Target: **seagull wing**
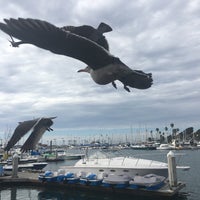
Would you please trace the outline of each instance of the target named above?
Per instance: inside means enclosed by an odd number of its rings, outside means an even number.
[[[78,26],[65,26],[61,28],[62,30],[71,32],[72,33],[86,38],[93,41],[94,42],[101,46],[107,50],[109,50],[109,46],[107,41],[104,35],[103,34],[104,32],[108,32],[108,25],[104,24],[106,23],[101,23],[97,29],[93,28],[93,27],[88,25]],[[110,31],[113,29],[109,30]]]
[[[51,120],[54,118],[43,118],[39,119],[32,132],[21,148],[21,150],[22,152],[35,149],[37,144],[43,135],[46,130],[50,131],[51,130],[53,129],[49,128],[53,125],[53,121]]]
[[[80,60],[90,66],[91,68],[96,69],[100,68],[113,62],[114,57],[105,49],[96,43],[86,38],[61,29],[53,25],[48,22],[40,20],[27,18],[29,19],[20,18],[16,19],[10,18],[12,19],[4,19],[5,23],[0,23],[0,29],[11,36],[12,36],[23,41],[23,42],[32,44],[43,49],[49,50],[54,53],[63,55],[71,57]]]
[[[12,136],[8,142],[4,150],[7,151],[9,151],[21,138],[22,137],[33,128],[36,123],[37,123],[38,119],[34,119],[34,120],[25,121],[23,122],[19,122],[19,124],[14,131],[13,135]]]

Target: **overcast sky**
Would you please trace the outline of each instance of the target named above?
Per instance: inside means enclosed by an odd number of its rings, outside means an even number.
[[[12,48],[8,42],[9,36],[0,31],[0,110],[0,131],[4,132],[7,127],[14,129],[18,122],[44,116],[58,116],[53,126],[55,131],[63,130],[67,132],[71,129],[89,129],[126,128],[143,126],[152,127],[164,127],[173,122],[178,127],[194,126],[199,129],[200,121],[200,23],[200,5],[198,0],[163,0],[105,0],[50,0],[8,1],[0,0],[0,22],[5,18],[35,18],[45,20],[59,27],[67,25],[79,26],[85,24],[97,27],[101,21],[112,26],[113,31],[105,34],[110,46],[111,53],[119,58],[130,67],[134,69],[139,69],[153,74],[154,84],[150,89],[144,90],[131,89],[130,93],[126,92],[120,82],[116,82],[118,86],[117,90],[113,88],[111,84],[104,86],[95,84],[88,74],[76,72],[81,68],[85,67],[85,64],[77,60],[64,56],[56,55],[48,51],[40,49],[32,45],[22,45],[18,48]]]

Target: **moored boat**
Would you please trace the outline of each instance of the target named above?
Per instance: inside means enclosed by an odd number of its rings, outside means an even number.
[[[140,144],[138,145],[131,145],[130,148],[136,150],[156,150],[157,149],[156,146],[152,145],[148,145]]]
[[[171,172],[176,170],[176,165],[172,161],[174,157],[174,152],[169,152],[167,156],[169,165],[166,163],[151,160],[126,157],[102,158],[89,158],[83,159],[79,161],[73,166],[69,166],[63,167],[56,172],[50,173],[50,176],[43,174],[39,175],[39,180],[46,182],[55,182],[50,185],[56,184],[56,181],[60,183],[57,185],[63,185],[64,187],[86,189],[102,191],[110,191],[117,192],[119,189],[123,192],[136,193],[136,192],[141,194],[146,192],[154,194],[171,195],[176,193],[186,185],[180,182],[175,185],[171,180],[175,180],[176,175],[171,173]],[[165,172],[169,170],[169,180],[168,177],[168,173]],[[174,189],[170,190],[172,186]],[[148,173],[150,172],[156,172],[154,173]],[[160,174],[166,174],[164,176]]]
[[[160,144],[160,146],[156,148],[159,150],[175,150],[176,149],[174,145],[168,144]]]
[[[86,155],[82,154],[70,153],[66,153],[65,155],[65,159],[68,160],[78,160],[84,157]]]
[[[129,182],[131,179],[132,178],[126,175],[119,175],[111,174],[109,175],[103,179],[102,184],[105,187],[123,188],[125,188],[129,186]]]
[[[122,174],[128,175],[128,176],[132,177],[136,175],[141,175],[152,174],[150,173],[156,174],[167,177],[168,175],[168,167],[167,163],[151,160],[139,158],[129,157],[115,157],[113,158],[90,158],[82,159],[76,162],[75,165],[71,166],[61,166],[60,168],[64,169],[66,172],[70,171],[76,173],[80,173],[78,172],[83,171],[86,173],[92,173],[90,172],[97,174],[101,173],[121,175]]]
[[[47,153],[43,154],[43,156],[46,162],[55,162],[64,161],[65,160],[65,156],[63,155],[58,155],[58,153],[56,152],[45,152]]]
[[[160,176],[153,174],[148,174],[144,176],[137,176],[133,177],[133,179],[129,181],[129,187],[133,189],[144,188],[148,190],[155,190],[160,189],[164,184],[165,179],[166,181],[166,177],[162,176]]]
[[[18,165],[18,169],[19,171],[26,170],[41,170],[46,167],[48,163],[46,162],[36,162],[32,163],[20,164]],[[5,173],[11,171],[12,171],[13,167],[12,165],[4,165],[3,168]]]
[[[65,174],[63,182],[65,184],[74,184],[79,182],[79,178],[76,174],[71,172],[69,172],[65,173]]]

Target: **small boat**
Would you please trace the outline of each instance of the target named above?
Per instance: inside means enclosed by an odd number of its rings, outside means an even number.
[[[156,150],[156,146],[151,145],[147,145],[142,144],[138,145],[131,145],[130,148],[136,150]]]
[[[154,174],[148,174],[144,176],[136,176],[131,180],[129,182],[129,188],[135,189],[142,188],[149,190],[157,190],[161,188],[164,184],[164,181],[167,179],[163,176],[159,176]]]
[[[18,165],[18,169],[19,171],[26,170],[41,170],[45,167],[46,167],[48,163],[46,162],[33,162],[35,163],[20,164]],[[12,165],[5,165],[3,166],[4,172],[8,171],[12,171],[13,167]]]
[[[109,174],[108,177],[105,177],[102,182],[102,186],[107,187],[121,188],[125,188],[128,187],[129,183],[129,182],[131,179],[129,176],[125,175],[121,175]]]
[[[93,173],[88,173],[86,176],[85,172],[82,172],[82,175],[80,177],[80,184],[86,185],[90,183],[88,182],[91,180],[96,180],[97,179],[97,175]]]
[[[46,162],[55,162],[64,161],[65,160],[65,156],[63,155],[58,155],[58,153],[56,152],[45,152],[47,153],[43,154],[43,158],[44,157]]]
[[[65,177],[63,170],[58,170],[58,172],[46,171],[44,172],[46,173],[40,174],[39,173],[38,180],[39,180],[43,182],[63,182]]]
[[[59,158],[59,161],[68,160],[78,160],[82,158],[84,158],[85,154],[79,153],[70,153],[62,149],[55,149],[57,150],[49,151],[45,152],[44,156],[51,161],[54,160],[51,158],[55,157],[53,158],[57,158],[57,161]]]
[[[43,174],[39,174],[38,179],[39,180],[43,182],[47,181],[48,182],[52,182],[57,180],[57,176],[55,176],[55,174],[51,171],[45,171],[45,173]]]
[[[174,146],[170,144],[160,144],[159,148],[158,146],[157,149],[158,150],[175,150],[175,146]]]
[[[76,177],[78,176],[74,173],[72,172],[69,172],[65,173],[65,174],[64,178],[63,183],[68,184],[74,184],[79,182],[79,177]]]
[[[103,179],[103,175],[102,177],[101,174],[99,176],[94,173],[88,173],[86,176],[84,172],[81,173],[85,175],[82,175],[80,178],[79,183],[83,185],[89,185],[96,186],[101,184]]]
[[[65,155],[65,159],[68,160],[77,160],[81,159],[86,155],[82,154],[70,153],[66,153]]]

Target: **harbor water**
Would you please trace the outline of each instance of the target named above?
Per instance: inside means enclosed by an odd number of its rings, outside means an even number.
[[[27,187],[13,187],[11,188],[0,188],[0,200],[87,200],[123,200],[153,200],[160,199],[158,196],[158,198],[130,196],[110,194],[93,192],[69,190],[68,189],[60,191],[56,189],[54,191],[41,188]],[[176,156],[176,161],[178,165],[188,165],[192,168],[188,171],[177,170],[179,180],[186,183],[186,188],[182,189],[178,196],[172,197],[167,199],[174,200],[199,200],[200,196],[200,150],[183,150],[179,151],[173,151],[177,154],[181,154]],[[118,151],[110,153],[110,155],[123,156],[132,156],[150,159],[167,162],[167,158],[166,155],[169,151],[164,151],[154,150],[150,151],[125,149],[125,150]],[[45,170],[57,170],[61,166],[68,165],[72,165],[77,161],[67,160],[66,161],[54,163],[49,163]]]

